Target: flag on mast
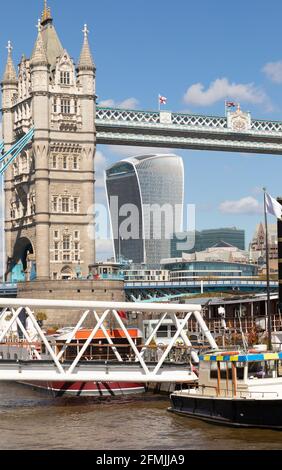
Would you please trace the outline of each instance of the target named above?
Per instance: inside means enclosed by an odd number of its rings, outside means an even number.
[[[159,102],[160,106],[162,104],[166,104],[167,102],[167,98],[159,94]]]
[[[272,197],[267,193],[265,193],[266,212],[275,216],[279,219],[281,219],[282,217],[282,207],[278,201]]]
[[[125,311],[117,311],[118,314],[120,318],[126,320],[128,319],[127,315]]]
[[[237,103],[229,101],[225,101],[225,107],[228,108],[233,108],[237,106]]]

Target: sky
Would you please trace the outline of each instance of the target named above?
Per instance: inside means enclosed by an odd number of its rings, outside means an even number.
[[[88,24],[90,42],[97,69],[97,92],[99,105],[124,107],[155,111],[158,107],[158,94],[167,97],[167,104],[162,108],[170,111],[210,115],[224,115],[224,103],[226,99],[239,102],[243,111],[249,111],[254,119],[282,120],[282,32],[281,27],[282,3],[275,0],[239,0],[235,2],[203,0],[134,0],[102,0],[48,0],[54,20],[55,27],[63,45],[77,62],[83,39],[82,31],[84,23]],[[282,167],[282,156],[184,150],[172,150],[167,150],[183,157],[185,168],[185,203],[196,205],[196,229],[236,226],[245,230],[247,244],[252,237],[256,224],[262,220],[263,186],[274,197],[282,195],[281,179]],[[14,62],[19,63],[22,53],[29,57],[37,34],[36,25],[43,6],[43,0],[15,0],[1,3],[0,56],[0,75],[5,65],[7,40],[12,40]],[[125,157],[151,151],[147,149],[128,147],[98,146],[96,158],[97,183],[96,188],[97,202],[105,202],[103,171],[111,164]],[[103,259],[111,255],[111,243],[99,242],[98,247],[98,259]],[[276,221],[270,216],[272,224]]]

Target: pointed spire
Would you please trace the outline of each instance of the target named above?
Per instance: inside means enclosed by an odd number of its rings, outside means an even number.
[[[46,52],[42,37],[42,32],[41,34],[42,28],[40,19],[38,19],[37,30],[38,28],[38,35],[30,61],[31,65],[48,65],[47,55]]]
[[[17,81],[17,76],[15,68],[13,63],[12,56],[12,50],[13,48],[11,44],[11,41],[8,41],[7,50],[8,48],[8,56],[6,66],[3,77],[3,83],[16,83]]]
[[[43,26],[49,22],[52,22],[53,18],[52,20],[51,10],[49,6],[48,8],[47,1],[48,0],[44,0],[44,7],[41,18],[41,25]]]
[[[93,71],[96,69],[91,52],[89,44],[88,37],[89,31],[86,24],[85,23],[83,31],[84,35],[84,41],[79,61],[78,66],[78,70],[89,70]]]

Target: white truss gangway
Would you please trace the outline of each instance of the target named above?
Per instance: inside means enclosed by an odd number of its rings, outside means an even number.
[[[0,315],[0,381],[54,381],[71,382],[78,381],[87,382],[122,381],[146,383],[151,382],[189,382],[197,379],[190,362],[184,363],[171,362],[169,355],[180,338],[185,348],[192,354],[194,361],[198,360],[197,352],[193,349],[186,330],[188,320],[194,317],[207,341],[212,349],[217,349],[217,345],[204,320],[199,305],[187,304],[159,304],[151,303],[80,301],[8,299],[0,299],[0,305],[3,309]],[[62,310],[70,310],[81,311],[80,319],[74,328],[70,331],[63,347],[59,352],[53,348],[49,338],[38,324],[35,312],[41,310],[58,310],[58,316]],[[127,327],[119,314],[121,312],[133,312],[142,316],[147,313],[160,315],[159,321],[149,338],[138,348],[130,335]],[[175,326],[176,332],[156,362],[151,362],[147,353],[150,349],[153,339],[166,318],[171,318]],[[108,342],[108,346],[115,355],[116,361],[85,361],[85,352],[97,334],[101,330]],[[130,361],[123,360],[107,332],[105,324],[114,320],[123,333],[127,340],[132,353]],[[87,340],[77,351],[76,357],[68,361],[64,359],[65,352],[79,330],[86,322],[93,319],[93,325]],[[12,354],[16,344],[19,351],[24,351],[24,356]],[[38,348],[38,344],[44,345],[45,354],[43,358]],[[21,339],[14,338],[21,330]],[[10,350],[8,358],[3,351]],[[23,311],[25,319],[23,322]]]

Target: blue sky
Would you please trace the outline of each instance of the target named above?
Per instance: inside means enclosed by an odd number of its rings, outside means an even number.
[[[282,37],[281,28],[282,4],[276,0],[256,0],[229,2],[225,0],[199,0],[195,2],[184,0],[122,0],[118,2],[114,0],[95,1],[91,0],[49,0],[57,31],[64,46],[75,60],[78,58],[82,42],[82,28],[86,21],[90,30],[90,41],[97,68],[97,91],[99,103],[133,107],[137,109],[157,109],[157,98],[159,93],[169,98],[165,110],[223,115],[225,98],[239,101],[242,109],[250,112],[254,118],[282,120]],[[178,149],[174,153],[182,156],[185,164],[185,181],[186,203],[196,203],[196,224],[198,229],[228,226],[235,226],[245,229],[248,242],[256,226],[261,219],[262,189],[264,185],[273,196],[282,195],[281,181],[282,157],[198,151],[184,151]],[[22,53],[30,55],[37,34],[35,26],[42,10],[43,0],[1,2],[0,56],[0,74],[5,66],[7,41],[12,40],[14,60],[18,63]],[[105,199],[102,178],[104,168],[120,158],[142,152],[142,149],[104,146],[99,146],[96,161],[98,202]],[[106,244],[99,247],[99,256],[103,258],[108,253]]]

